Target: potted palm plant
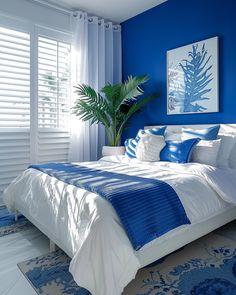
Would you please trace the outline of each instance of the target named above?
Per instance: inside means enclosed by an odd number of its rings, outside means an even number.
[[[147,103],[157,96],[154,94],[143,98],[137,99],[139,96],[143,95],[143,91],[140,87],[140,85],[146,82],[149,78],[146,76],[130,77],[123,83],[113,85],[109,84],[105,85],[101,90],[100,93],[96,91],[88,85],[84,84],[79,84],[75,87],[78,97],[73,108],[72,109],[74,114],[78,116],[84,121],[90,121],[90,124],[101,123],[105,128],[108,142],[108,146],[103,146],[103,156],[108,155],[116,155],[124,153],[124,148],[121,144],[121,137],[124,130],[128,125],[128,120]]]

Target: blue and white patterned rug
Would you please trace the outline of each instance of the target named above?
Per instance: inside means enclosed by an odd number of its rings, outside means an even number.
[[[9,212],[5,207],[0,207],[0,237],[10,234],[15,233],[21,231],[30,227],[32,227],[32,225],[23,215],[19,215],[18,220],[19,221],[15,222],[15,218],[14,214],[10,213]]]
[[[149,266],[139,270],[136,277],[125,289],[122,295],[236,295],[236,241],[221,236],[213,233],[206,236],[188,245],[182,249]],[[90,295],[90,293],[84,289],[77,286],[68,270],[70,259],[65,253],[60,250],[55,252],[23,262],[18,265],[38,294],[47,295],[70,295]]]

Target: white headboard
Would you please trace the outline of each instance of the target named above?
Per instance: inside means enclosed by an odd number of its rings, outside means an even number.
[[[167,125],[167,126],[167,130],[173,133],[181,133],[181,129],[184,128],[201,129],[213,126],[219,124],[201,124],[199,125]],[[219,133],[224,133],[232,134],[236,135],[236,124],[220,124],[220,129]],[[155,125],[153,126],[146,126],[143,128],[147,129],[157,127],[166,126],[166,125]]]

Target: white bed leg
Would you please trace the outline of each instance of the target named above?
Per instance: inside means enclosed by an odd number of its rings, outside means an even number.
[[[19,221],[18,220],[18,212],[19,211],[15,210],[15,215],[14,213],[15,218],[15,222]]]
[[[50,252],[52,252],[56,251],[56,245],[50,238]]]

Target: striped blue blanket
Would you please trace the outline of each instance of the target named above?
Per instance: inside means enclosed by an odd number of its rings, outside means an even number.
[[[64,182],[94,193],[110,202],[116,211],[131,243],[134,249],[138,250],[143,246],[149,242],[171,230],[181,225],[190,223],[182,204],[178,196],[172,187],[168,184],[162,181],[155,179],[151,179],[100,170],[78,165],[67,163],[50,163],[39,165],[31,165],[30,167],[41,171]]]

